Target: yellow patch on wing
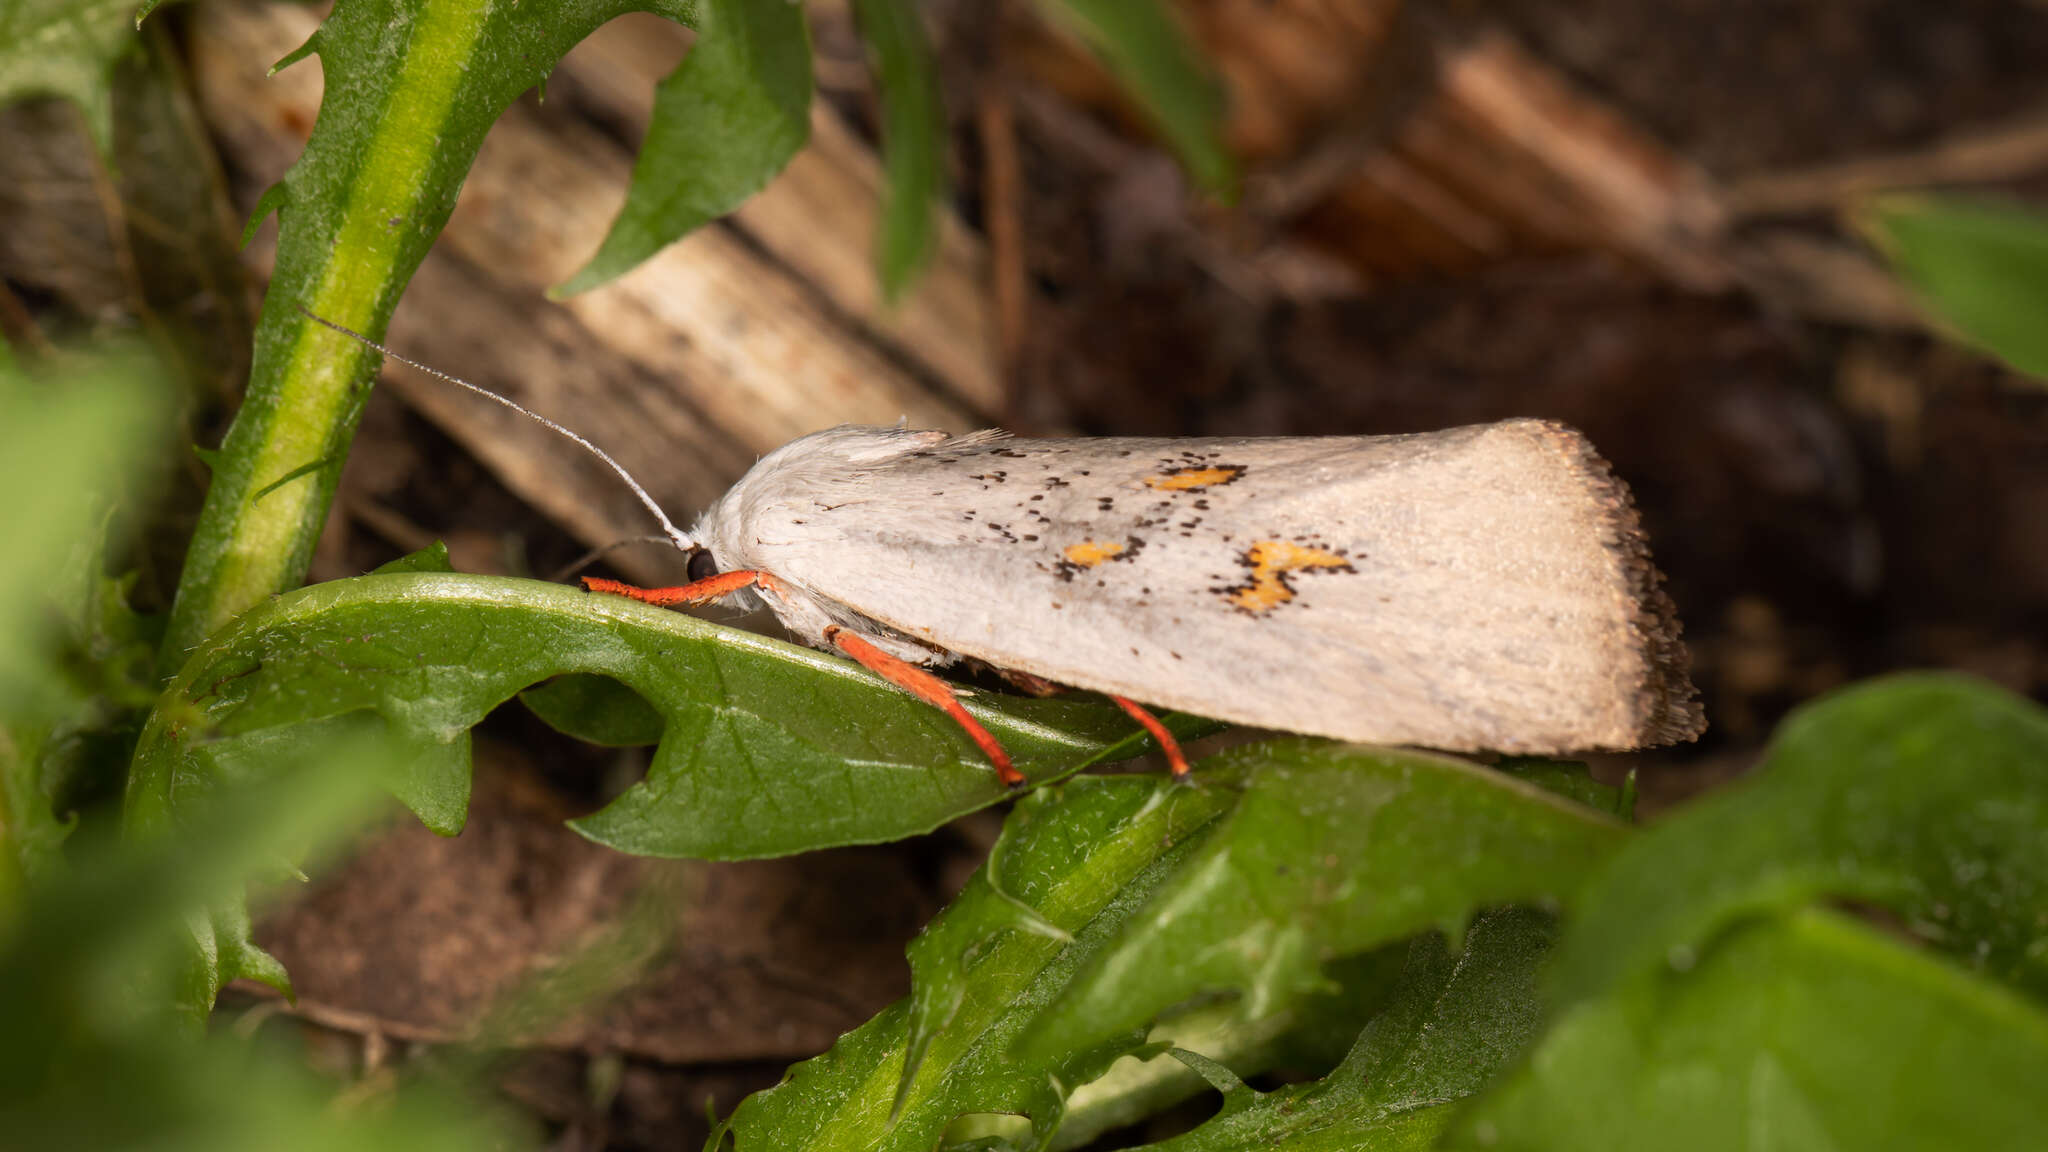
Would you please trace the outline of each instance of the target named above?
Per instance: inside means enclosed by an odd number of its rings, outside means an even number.
[[[1067,546],[1063,551],[1063,555],[1068,562],[1082,568],[1092,568],[1118,556],[1126,550],[1124,545],[1113,542],[1102,542],[1090,540]]]
[[[1236,464],[1175,469],[1145,478],[1144,482],[1148,487],[1162,491],[1193,491],[1229,483],[1237,479],[1245,470]]]
[[[1324,549],[1276,540],[1256,541],[1242,556],[1250,571],[1247,582],[1229,589],[1225,597],[1236,607],[1254,613],[1268,611],[1295,598],[1296,594],[1285,578],[1288,573],[1307,570],[1332,569],[1353,570],[1345,557]]]

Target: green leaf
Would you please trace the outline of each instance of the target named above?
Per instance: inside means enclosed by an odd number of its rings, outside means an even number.
[[[970,992],[970,970],[982,951],[1005,932],[1020,931],[1063,945],[1099,910],[1120,881],[1151,865],[1166,845],[1186,839],[1190,829],[1204,825],[1237,800],[1226,782],[1205,777],[1200,789],[1148,779],[1145,786],[1077,781],[1063,791],[1056,805],[1042,798],[1018,806],[993,850],[978,883],[916,939],[908,950],[914,980],[906,1055],[898,1083],[897,1109],[912,1089],[933,1040],[948,1028]],[[1091,917],[1079,917],[1052,898],[1063,893],[1069,900],[1078,892]],[[1156,820],[1164,822],[1158,831],[1148,826]]]
[[[445,542],[437,541],[429,546],[379,566],[368,574],[384,574],[424,572],[443,573],[453,572],[454,568]]]
[[[1246,1016],[1257,1019],[1320,987],[1326,962],[1437,927],[1455,932],[1479,908],[1510,902],[1564,899],[1619,845],[1626,829],[1607,816],[1510,777],[1447,756],[1278,740],[1234,751],[1207,762],[1202,772],[1242,774],[1245,797],[1152,902],[1125,923],[1116,940],[1086,967],[1025,1039],[1021,1057],[1082,1047],[1101,1037],[1141,1026],[1165,1009],[1203,993],[1242,989]]]
[[[1592,778],[1585,763],[1534,757],[1507,757],[1492,766],[1496,770],[1626,821],[1632,818],[1633,788],[1619,788],[1602,783]]]
[[[139,750],[130,816],[160,815],[181,789],[204,786],[209,766],[262,762],[239,745],[275,739],[281,728],[370,711],[408,739],[453,746],[490,710],[536,681],[572,672],[607,676],[630,687],[663,714],[666,729],[647,779],[575,827],[603,843],[642,854],[718,859],[754,858],[911,836],[1009,796],[971,741],[942,714],[839,658],[628,601],[524,579],[418,573],[367,576],[306,588],[263,605],[196,652],[152,717]],[[1004,743],[1028,777],[1045,780],[1128,743],[1132,725],[1110,706],[1082,700],[1037,700],[974,694],[965,703]]]
[[[916,0],[855,0],[854,14],[869,52],[882,108],[882,154],[888,183],[877,249],[879,275],[888,299],[897,299],[929,261],[937,242],[937,207],[945,197],[945,123],[936,66],[919,19]]]
[[[690,231],[730,211],[781,171],[807,139],[812,82],[810,46],[802,5],[774,0],[700,0],[695,22],[698,37],[678,69],[658,86],[654,111],[633,172],[625,205],[590,262],[551,294],[560,297],[576,294],[616,278]]]
[[[0,371],[0,487],[9,497],[0,503],[0,539],[6,542],[0,565],[0,708],[10,712],[49,693],[48,643],[63,619],[82,627],[92,586],[101,576],[90,563],[99,553],[106,512],[127,479],[127,463],[141,455],[167,406],[168,388],[160,365],[132,349],[81,357],[56,382],[33,381],[17,370]],[[67,578],[53,579],[53,570],[62,568]]]
[[[1041,7],[1075,31],[1133,93],[1201,188],[1218,196],[1234,196],[1235,168],[1221,137],[1225,105],[1223,89],[1201,59],[1171,11],[1156,0],[1041,0]]]
[[[1900,196],[1877,199],[1864,215],[1865,228],[1933,314],[1967,340],[2028,375],[2048,380],[2048,328],[2041,320],[2048,312],[2048,215],[2016,205]]]
[[[1250,1096],[1184,1136],[1146,1147],[1159,1152],[1342,1152],[1427,1148],[1448,1125],[1459,1102],[1475,1094],[1539,1034],[1542,1014],[1537,972],[1556,933],[1553,918],[1532,908],[1484,912],[1471,927],[1461,951],[1453,953],[1435,933],[1414,941],[1391,1007],[1368,1026],[1345,1061],[1323,1080]]]
[[[574,827],[601,843],[644,854],[736,860],[911,836],[1009,796],[971,741],[943,715],[844,660],[625,600],[532,581],[435,573],[395,573],[328,583],[280,597],[246,614],[194,654],[155,708],[139,742],[127,798],[127,824],[139,835],[173,826],[185,801],[262,772],[279,757],[346,737],[383,736],[381,776],[438,832],[457,831],[467,793],[468,730],[489,711],[537,680],[572,673],[606,676],[628,686],[661,712],[665,729],[646,780]],[[1034,700],[976,695],[966,705],[1003,742],[1027,777],[1047,781],[1105,756],[1131,755],[1144,746],[1117,708],[1084,700]],[[275,975],[229,910],[198,931],[202,949],[220,958],[216,974]],[[201,1009],[210,1003],[217,979],[187,989]]]
[[[376,772],[388,790],[430,829],[444,837],[459,834],[465,821],[470,789],[470,739],[467,730],[445,739],[441,734],[389,722],[377,712],[349,711],[290,724],[259,728],[234,739],[198,742],[191,747],[185,769],[200,781],[244,781],[264,778],[275,764],[299,762],[338,742],[379,749]],[[303,689],[316,690],[316,684],[303,684]]]
[[[116,502],[168,404],[169,386],[160,365],[133,350],[73,357],[61,381],[32,381],[16,368],[0,370],[0,489],[9,496],[0,505],[0,688],[0,896],[4,909],[19,874],[33,874],[54,863],[69,827],[55,804],[67,766],[87,751],[79,747],[111,708],[130,702],[132,650],[142,643],[139,624],[126,607],[121,584],[107,579],[101,569],[108,509]]]
[[[505,1149],[533,1146],[476,1101],[456,1101],[444,1079],[424,1094],[420,1085],[380,1084],[337,1108],[334,1082],[310,1070],[303,1054],[252,1041],[243,1029],[180,1029],[164,1012],[164,979],[175,970],[186,910],[274,869],[276,859],[314,844],[331,844],[354,825],[373,796],[347,747],[335,746],[310,765],[276,765],[272,780],[195,806],[180,835],[145,842],[81,839],[63,866],[36,879],[20,915],[0,917],[0,1019],[8,1023],[0,1054],[0,1125],[9,1147],[206,1149],[210,1152],[251,1152],[286,1147],[307,1152],[394,1152]]]
[[[40,784],[38,811],[61,813],[68,829],[71,811],[120,788],[143,717],[161,687],[153,672],[157,622],[135,612],[128,603],[136,576],[108,577],[109,553],[122,545],[124,535],[117,526],[128,521],[115,510],[126,501],[115,500],[98,524],[100,541],[73,549],[68,558],[43,571],[53,643],[41,686],[64,703],[40,718],[11,726],[14,750],[34,765],[27,776]],[[25,868],[52,861],[53,840],[21,857]],[[40,824],[31,817],[15,830],[25,835]],[[132,456],[116,466],[118,472],[136,463]]]
[[[1654,1148],[1671,1151],[1741,1148],[1800,1149],[2036,1148],[2048,1124],[2048,1017],[2026,1000],[1833,912],[1806,910],[1749,922],[1708,946],[1688,972],[1662,981],[1643,981],[1574,1005],[1553,1027],[1525,1065],[1458,1120],[1446,1146],[1475,1149]]]
[[[79,107],[102,154],[112,152],[112,72],[119,57],[137,49],[134,0],[0,0],[0,105],[37,93],[67,98]]]
[[[260,205],[279,214],[278,256],[258,327],[247,398],[223,444],[187,560],[158,668],[167,674],[236,614],[302,581],[379,359],[374,352],[309,318],[302,309],[376,339],[382,336],[399,296],[443,226],[486,132],[509,102],[542,81],[561,55],[599,25],[627,11],[650,10],[686,23],[696,10],[691,0],[562,0],[556,3],[434,3],[427,0],[342,0],[306,45],[286,62],[318,54],[326,86],[321,111],[303,155]]]
[[[636,854],[707,859],[742,859],[784,855],[842,845],[890,841],[921,833],[1010,796],[980,753],[949,718],[833,657],[779,644],[784,659],[802,670],[720,659],[697,677],[726,680],[713,708],[666,712],[667,728],[647,777],[599,812],[571,823],[578,832],[599,843]],[[1087,766],[1129,758],[1151,747],[1118,709],[1097,699],[1035,699],[979,694],[962,701],[1010,753],[1016,766],[1034,785],[1061,779]],[[1161,718],[1171,729],[1199,731],[1207,722],[1176,715]]]
[[[573,738],[605,747],[636,747],[658,745],[666,724],[661,712],[634,691],[619,682],[598,676],[568,675],[519,694],[522,702],[550,727]]]
[[[1079,778],[1021,801],[990,860],[957,900],[911,944],[914,994],[846,1036],[827,1053],[795,1067],[782,1084],[745,1100],[730,1122],[739,1149],[933,1149],[954,1119],[967,1114],[997,1112],[1028,1116],[1037,1142],[1050,1138],[1063,1116],[1066,1089],[1093,1078],[1144,1039],[1135,1029],[1054,1054],[1041,1062],[1018,1062],[1009,1054],[1010,1041],[1171,869],[1189,845],[1238,796],[1230,781],[1200,772],[1194,785],[1144,777]]]
[[[20,1039],[47,1028],[46,1041],[60,1043],[67,1031],[118,1031],[135,1026],[143,1013],[161,1013],[162,1004],[121,985],[138,978],[146,982],[175,966],[160,961],[173,950],[185,912],[276,868],[278,860],[333,840],[363,813],[371,792],[350,769],[361,748],[340,744],[310,764],[279,762],[266,782],[191,800],[183,835],[118,844],[107,839],[86,842],[83,867],[54,869],[35,884],[23,918],[0,922],[0,1002],[7,1005],[11,1042],[0,1046],[0,1062],[36,1059],[33,1047]],[[48,999],[22,1004],[28,988],[40,988]],[[14,1076],[0,1076],[7,1089],[21,1084]]]
[[[1315,787],[1360,774],[1369,793],[1448,792],[1459,816],[1503,825],[1487,814],[1489,789],[1542,813],[1527,821],[1541,833],[1560,821],[1602,853],[1620,828],[1594,813],[1459,762],[1284,741],[1204,761],[1188,783],[1118,777],[1077,779],[1021,801],[984,869],[912,945],[913,996],[847,1036],[830,1053],[796,1068],[781,1086],[748,1100],[731,1120],[741,1152],[756,1148],[869,1149],[952,1147],[1069,1147],[1196,1089],[1189,1076],[1126,1060],[1094,1081],[1118,1054],[1157,1053],[1167,1042],[1196,1044],[1205,1058],[1183,1057],[1210,1080],[1232,1084],[1226,1115],[1255,1098],[1235,1077],[1268,1068],[1287,1038],[1335,1020],[1356,1020],[1386,1004],[1400,952],[1373,952],[1325,967],[1316,993],[1298,995],[1248,1029],[1236,1003],[1193,1000],[1147,1032],[1153,1013],[1138,1013],[1062,1046],[1021,1042],[1044,1006],[1065,1004],[1072,982],[1085,973],[1132,962],[1124,942],[1192,877],[1213,869],[1227,842],[1245,851],[1261,805],[1345,808]],[[1329,1120],[1366,1126],[1435,1092],[1466,1095],[1533,1030],[1539,1013],[1529,987],[1549,929],[1541,915],[1510,912],[1482,918],[1461,958],[1452,960],[1439,942],[1411,956],[1410,981],[1394,998],[1406,1040],[1384,1030],[1349,1059],[1372,1062],[1374,1093],[1355,1094],[1356,1107],[1331,1109]],[[1261,849],[1304,872],[1320,869],[1327,844],[1299,834]],[[1147,969],[1142,978],[1172,983],[1191,958],[1232,947],[1213,935]],[[1445,816],[1412,797],[1387,802],[1365,829]],[[1423,928],[1442,920],[1462,925],[1471,907],[1414,918]],[[1519,890],[1540,889],[1545,851],[1517,857],[1539,877]],[[1448,773],[1461,782],[1410,787],[1402,777]],[[1493,1046],[1478,1054],[1461,1040],[1468,1035]],[[1329,817],[1348,825],[1356,808]]]
[[[1832,897],[1868,900],[1894,909],[1918,937],[2037,995],[2048,993],[2048,776],[2048,710],[1980,681],[1950,674],[1890,676],[1842,691],[1798,710],[1782,725],[1762,766],[1744,781],[1686,809],[1628,844],[1579,898],[1585,917],[1561,946],[1556,981],[1566,1003],[1603,993],[1630,981],[1691,962],[1716,933],[1738,919]]]
[[[1148,1033],[1146,1048],[1113,1064],[1103,1076],[1073,1090],[1053,1146],[1061,1150],[1086,1145],[1106,1132],[1136,1124],[1168,1107],[1230,1081],[1274,1071],[1301,1077],[1334,1068],[1353,1046],[1364,1026],[1393,1002],[1411,948],[1397,944],[1333,963],[1327,971],[1331,984],[1327,992],[1303,1001],[1292,1011],[1257,1021],[1245,1021],[1234,1002],[1222,1000],[1179,1012],[1161,1021]],[[969,1120],[948,1128],[949,1143],[974,1130]],[[1168,1048],[1168,1058],[1147,1055],[1150,1050]],[[1244,1088],[1232,1088],[1248,1100],[1257,1095]],[[1002,1134],[997,1123],[983,1126]]]

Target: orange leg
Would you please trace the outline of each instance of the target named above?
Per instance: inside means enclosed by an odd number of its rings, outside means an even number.
[[[1154,738],[1169,763],[1173,776],[1177,779],[1185,779],[1190,771],[1190,767],[1181,748],[1173,735],[1144,707],[1128,699],[1114,695],[1108,695],[1110,699],[1135,720]]]
[[[998,741],[963,708],[943,681],[926,671],[882,651],[867,640],[834,627],[827,630],[826,638],[855,660],[885,680],[940,709],[964,729],[993,764],[1002,783],[1013,788],[1026,782]],[[585,590],[619,595],[660,607],[708,603],[755,584],[773,590],[775,578],[753,569],[722,573],[687,585],[649,589],[605,578],[583,577]]]
[[[1014,767],[1008,755],[997,740],[965,710],[946,683],[931,673],[883,651],[864,638],[836,627],[826,629],[825,638],[863,666],[890,683],[943,711],[969,735],[996,769],[1000,781],[1006,786],[1018,787],[1027,781]]]
[[[768,579],[764,573],[751,570],[724,572],[687,585],[659,588],[643,588],[617,581],[598,577],[582,577],[582,583],[587,591],[620,595],[656,606],[667,607],[708,603],[758,583],[766,585]]]

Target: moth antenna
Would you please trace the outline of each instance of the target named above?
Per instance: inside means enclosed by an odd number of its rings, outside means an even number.
[[[574,561],[546,577],[549,583],[562,583],[581,572],[601,558],[627,546],[643,543],[673,543],[668,537],[656,535],[645,535],[621,539],[588,551]]]
[[[579,434],[495,392],[409,358],[339,323],[315,314],[301,305],[294,305],[308,318],[413,369],[491,400],[573,441],[597,457],[619,476],[662,526],[664,536],[657,538],[636,538],[610,545],[577,564],[579,568],[613,548],[645,539],[661,539],[686,552],[700,546],[674,524],[661,508],[627,470],[605,451]]]

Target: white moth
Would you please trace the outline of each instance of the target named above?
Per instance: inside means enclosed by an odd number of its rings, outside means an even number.
[[[808,435],[765,456],[684,534],[616,462],[585,440],[495,394],[394,356],[530,416],[586,446],[620,474],[689,556],[690,585],[649,590],[588,578],[585,585],[664,605],[758,595],[799,641],[840,650],[955,717],[1011,783],[1022,781],[999,746],[924,668],[971,658],[1001,670],[1112,695],[1161,740],[1178,772],[1186,767],[1170,737],[1136,702],[1262,727],[1371,743],[1538,754],[1631,749],[1692,739],[1704,728],[1674,610],[1662,589],[1626,489],[1582,435],[1561,424],[1527,419],[1404,436],[1198,439],[1049,439],[846,426]]]
[[[826,647],[842,629],[913,665],[945,665],[966,657],[1056,682],[1224,720],[1364,742],[1523,753],[1629,749],[1690,739],[1703,728],[1676,622],[1624,488],[1579,432],[1552,422],[1520,420],[1419,435],[1256,439],[1030,439],[846,426],[806,436],[766,456],[697,522],[691,537],[719,570],[768,573],[761,596],[796,638]]]

